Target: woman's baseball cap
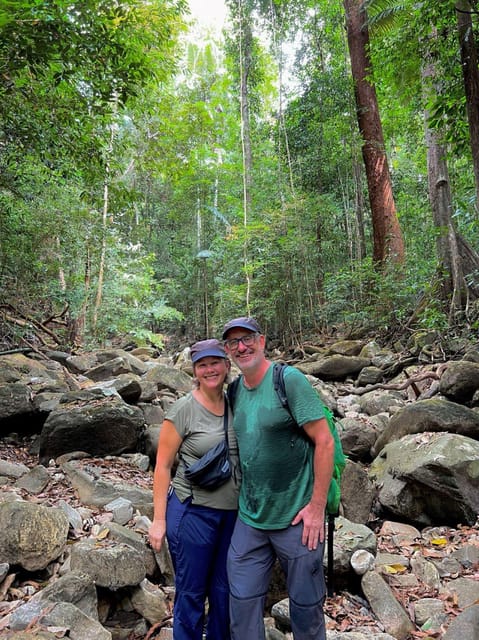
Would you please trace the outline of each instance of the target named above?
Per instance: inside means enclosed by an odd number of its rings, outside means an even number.
[[[250,317],[240,317],[231,320],[224,325],[222,337],[224,341],[228,332],[228,331],[234,328],[243,328],[256,333],[262,333],[262,332],[258,323],[254,318]]]
[[[199,360],[208,356],[213,357],[228,358],[222,344],[218,339],[208,339],[197,342],[190,347],[190,354],[192,363],[196,363]]]

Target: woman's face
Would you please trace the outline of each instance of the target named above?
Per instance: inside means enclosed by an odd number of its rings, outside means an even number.
[[[228,359],[212,356],[207,356],[197,361],[194,365],[194,374],[198,381],[200,387],[213,388],[222,387],[229,372],[230,368],[230,363]]]

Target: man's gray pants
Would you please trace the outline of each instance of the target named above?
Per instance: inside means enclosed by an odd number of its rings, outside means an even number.
[[[238,517],[229,548],[227,565],[230,593],[231,640],[265,640],[265,634],[263,618],[265,602],[275,558],[277,558],[285,574],[290,604],[290,617],[294,640],[326,640],[323,607],[326,592],[323,568],[323,558],[324,544],[319,544],[317,549],[310,551],[301,542],[303,526],[301,524],[278,530],[260,530],[245,524]]]

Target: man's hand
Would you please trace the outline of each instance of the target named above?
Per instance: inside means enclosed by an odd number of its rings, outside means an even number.
[[[292,525],[299,524],[302,520],[303,524],[303,528],[302,541],[303,545],[307,545],[309,550],[315,550],[318,546],[318,542],[324,542],[325,522],[325,510],[324,506],[320,506],[308,503],[304,508],[300,510],[293,520]]]

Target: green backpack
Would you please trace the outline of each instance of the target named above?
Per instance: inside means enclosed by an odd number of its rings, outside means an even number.
[[[341,442],[336,425],[334,416],[331,410],[323,403],[323,407],[326,419],[331,433],[334,439],[334,464],[332,477],[328,493],[326,511],[328,519],[328,542],[327,546],[328,550],[328,578],[327,582],[328,586],[328,595],[333,596],[333,547],[334,519],[339,513],[339,508],[341,496],[341,476],[346,464],[347,459],[343,451]],[[283,408],[287,411],[294,420],[289,407],[284,380],[284,370],[288,365],[284,363],[273,363],[273,385]],[[234,407],[234,402],[241,376],[237,376],[229,385],[227,391],[227,395],[232,411]]]

